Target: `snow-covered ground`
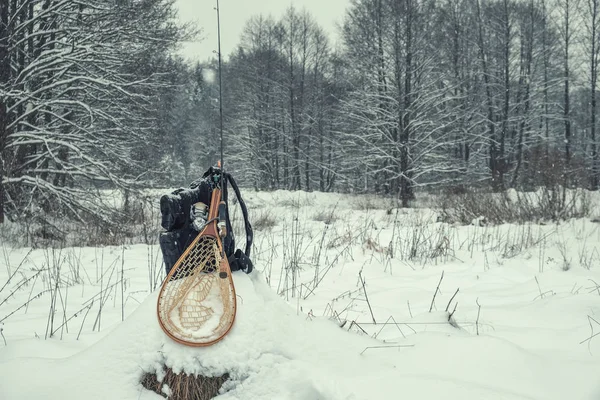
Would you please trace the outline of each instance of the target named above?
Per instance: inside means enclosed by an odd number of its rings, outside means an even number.
[[[160,329],[156,317],[156,294],[163,275],[159,247],[144,244],[97,248],[36,249],[0,247],[0,399],[161,399],[139,385],[144,372],[161,372],[163,364],[176,370],[207,375],[231,374],[219,399],[479,399],[600,400],[600,334],[600,295],[600,224],[583,218],[556,225],[455,226],[437,222],[435,211],[427,209],[398,210],[386,201],[372,197],[296,192],[257,193],[244,191],[255,227],[253,258],[257,270],[251,274],[234,273],[239,308],[234,328],[224,340],[209,348],[190,348],[172,342]],[[242,232],[237,211],[236,232]]]

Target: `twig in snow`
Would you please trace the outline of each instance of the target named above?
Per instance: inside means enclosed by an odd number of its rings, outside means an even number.
[[[412,312],[411,310],[409,301],[407,299],[407,304],[410,316],[411,316],[412,319],[413,317]]]
[[[100,328],[101,318],[102,308],[104,303],[103,298],[103,292],[104,270],[104,249],[102,249],[101,263],[100,280],[101,285],[100,289],[100,293],[99,310],[97,316],[97,318],[94,324],[93,330],[95,330],[96,324],[97,322],[98,326],[98,332],[100,332]],[[98,262],[96,261],[97,269],[98,267]],[[96,281],[97,283],[98,281],[98,277]]]
[[[538,260],[539,260],[538,269],[539,272],[542,273],[544,272],[544,265],[545,255],[544,253],[546,245],[545,240],[544,238],[543,244],[541,240],[540,241],[539,255]]]
[[[541,297],[543,298],[543,296],[539,282],[536,276],[535,279],[535,280],[537,284],[539,292]]]
[[[457,324],[452,322],[451,320],[457,308],[458,302],[456,302],[453,311],[449,314],[448,319],[448,320],[452,326],[458,327],[458,325]]]
[[[78,341],[81,334],[83,327],[84,324],[88,314],[94,303],[93,299],[92,301],[88,307],[88,308],[85,315],[84,316],[77,338]]]
[[[314,287],[313,289],[309,288],[306,284],[302,284],[302,286],[304,286],[307,290],[308,294],[306,296],[302,297],[302,299],[306,299],[309,295],[314,294]]]
[[[380,348],[395,348],[410,347],[414,347],[414,345],[390,345],[386,346],[370,346],[365,348],[360,354],[362,355],[365,351],[369,349]]]
[[[383,323],[379,323],[376,325],[405,325],[410,328],[412,324],[413,325],[446,325],[449,323],[446,321],[442,321],[438,322],[434,321],[424,322],[405,322],[401,321],[396,323],[391,322]],[[457,321],[457,325],[464,326],[468,326],[475,325],[477,322],[469,321]],[[371,322],[362,322],[359,324],[365,325],[375,325]],[[495,330],[493,326],[489,324],[487,324],[490,328]],[[354,321],[357,325],[358,323]]]
[[[448,311],[452,301],[458,293],[459,292],[459,288],[457,288],[456,292],[454,294],[451,298],[447,305],[446,309],[445,310],[447,313]]]
[[[87,308],[89,313],[89,310],[93,304],[93,301],[90,305],[82,307],[82,308],[77,311],[71,316],[66,320],[63,323],[63,324],[58,327],[52,332],[51,333],[51,337],[60,329],[64,326],[72,319],[78,317],[78,316],[83,310]]]
[[[599,325],[600,327],[600,322],[599,322],[595,319],[589,315],[588,316],[588,322],[590,325],[591,332],[592,336],[589,338],[579,343],[581,344],[591,339],[592,337],[597,336],[600,332],[595,334],[594,335],[594,330],[593,326],[592,321]]]
[[[348,332],[355,324],[364,334],[368,335],[368,334],[356,321],[352,321],[352,322],[349,328],[348,327]]]
[[[592,279],[587,279],[594,283],[595,287],[596,288],[592,288],[592,291],[591,289],[590,293],[594,291],[597,291],[600,296],[600,285],[597,284],[599,283],[597,283]]]
[[[34,290],[36,282],[38,277],[40,275],[36,273],[34,281],[31,286],[31,290],[30,290],[27,302],[27,305],[25,309],[25,314],[27,313],[28,309],[28,305]]]
[[[7,319],[18,311],[25,307],[26,307],[33,301],[39,298],[44,294],[51,291],[51,289],[47,289],[43,291],[42,291],[32,298],[31,298],[25,303],[20,306],[7,315],[0,319],[0,323]]]
[[[430,312],[432,311],[437,293],[438,293],[440,286],[444,276],[444,272],[443,270],[439,282],[436,288],[436,290],[433,296],[429,311]]]
[[[21,267],[28,258],[28,257],[33,250],[34,249],[30,249],[23,259],[21,261],[15,270],[11,273],[8,261],[6,261],[7,268],[9,273],[9,277],[8,279],[0,289],[0,293],[2,292],[11,281],[12,279],[17,273]],[[14,292],[14,290],[7,298],[11,297]],[[8,255],[4,255],[7,259],[8,260]]]
[[[593,320],[596,324],[600,325],[600,322],[599,322],[595,319],[589,315],[588,316],[588,321],[590,325],[591,332],[591,336],[584,340],[579,343],[582,344],[586,342],[588,342],[588,350],[592,339],[595,337],[600,335],[600,332],[594,334],[594,328],[592,322]]]
[[[481,306],[478,301],[478,297],[476,300],[476,304],[478,305],[478,311],[476,323],[476,329],[477,335],[479,335],[479,331],[478,327],[480,314]]]
[[[544,297],[544,295],[549,294],[553,294],[555,293],[551,290],[544,292],[542,292],[539,282],[536,276],[535,279],[535,280],[537,284],[540,295],[535,297],[534,300],[536,300],[539,296],[542,300]]]
[[[0,306],[7,302],[10,298],[14,296],[14,294],[18,292],[21,288],[28,284],[32,279],[37,279],[38,275],[44,270],[38,270],[35,274],[28,278],[24,280],[10,293],[7,296],[1,303],[0,301]]]
[[[63,312],[63,321],[64,323],[60,326],[65,326],[67,332],[68,334],[68,329],[66,313],[66,304],[68,304],[68,286],[66,286],[66,292],[65,297],[63,300],[62,292],[60,288],[59,289],[59,295]],[[63,332],[61,329],[61,341],[63,337]],[[50,336],[54,336],[52,332]],[[56,332],[57,330],[53,331]]]
[[[319,286],[320,282],[324,279],[327,274],[333,267],[337,262],[344,252],[348,251],[351,247],[352,241],[349,241],[345,246],[333,259],[329,264],[314,286],[313,289],[314,290]],[[310,293],[304,297],[304,301],[309,295],[313,293],[312,292]],[[352,257],[351,254],[350,257]]]
[[[393,317],[394,316],[390,316],[381,327],[381,329],[372,337],[376,339],[377,337],[382,331],[391,319],[394,323],[394,324],[397,328],[403,337],[403,338],[407,338],[406,337],[400,327],[399,324],[398,325]]]
[[[417,333],[415,329],[412,328],[409,324],[405,323],[401,323],[397,322],[392,316],[392,320],[396,326],[397,326],[399,330],[399,325],[403,325],[412,330],[415,335]]]
[[[5,338],[3,334],[3,324],[0,324],[0,335],[2,336],[5,346],[7,346],[7,343]]]
[[[124,308],[125,304],[124,297],[124,252],[125,249],[123,245],[122,247],[121,262],[121,299],[122,303],[121,307],[122,321],[124,321]]]
[[[582,344],[586,342],[590,341],[595,337],[600,335],[600,332],[594,334],[593,335],[581,342],[579,343]]]
[[[109,275],[106,288],[103,286],[105,274],[109,272],[104,270],[104,259],[102,255],[101,268],[101,272],[100,281],[101,285],[100,289],[99,310],[92,330],[95,330],[98,325],[98,332],[100,332],[101,320],[101,315],[105,304],[109,297],[112,292],[113,287],[119,284],[118,275],[118,269],[115,278],[115,283],[111,285],[112,277],[116,269],[118,258],[113,261],[109,266],[110,270],[110,275]],[[115,294],[117,290],[115,287]]]
[[[59,252],[58,259],[53,248],[52,251],[52,260],[47,250],[44,254],[48,267],[48,284],[51,290],[50,306],[46,328],[45,339],[48,338],[49,333],[53,331],[54,321],[56,313],[57,296],[60,285],[62,261],[58,262],[61,257]],[[52,281],[53,277],[55,281],[53,288],[52,286]]]
[[[373,320],[374,324],[377,324],[376,320],[375,320],[373,312],[368,298],[364,280],[361,275],[362,271],[359,271],[359,277],[361,281],[366,301],[370,311],[371,316]]]

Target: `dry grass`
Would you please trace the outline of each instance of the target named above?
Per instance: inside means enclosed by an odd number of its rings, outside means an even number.
[[[261,211],[251,218],[252,228],[257,231],[266,231],[270,230],[277,225],[277,220],[270,209],[266,209]]]
[[[383,197],[377,195],[371,194],[366,194],[364,195],[357,195],[352,198],[351,203],[351,207],[355,210],[367,211],[374,210],[386,210],[394,207],[395,205],[392,199]]]
[[[330,225],[338,220],[338,216],[335,213],[335,209],[330,209],[332,210],[321,210],[316,213],[312,218],[314,221],[321,222],[325,223],[326,225]]]
[[[160,395],[171,400],[210,400],[217,396],[222,386],[229,378],[228,374],[215,377],[209,377],[198,375],[176,374],[172,369],[168,368],[162,381],[159,381],[156,374],[146,373],[142,378],[141,383],[143,387]]]
[[[278,205],[282,207],[298,209],[304,207],[314,206],[315,202],[315,198],[314,194],[298,191],[300,192],[292,192],[290,197],[285,198],[278,200]]]
[[[485,221],[486,224],[493,224],[514,223],[521,224],[526,222],[543,223],[564,221],[574,218],[583,218],[591,215],[591,203],[587,192],[582,190],[566,190],[560,187],[544,187],[535,192],[524,192],[508,191],[500,193],[479,192],[471,190],[458,194],[439,197],[440,221],[450,223],[471,224],[475,220]]]
[[[121,205],[107,206],[103,214],[94,216],[87,215],[85,221],[80,221],[50,214],[34,215],[15,222],[7,222],[0,225],[0,242],[16,247],[48,248],[52,247],[56,248],[78,246],[116,246],[124,244],[144,243],[149,245],[156,244],[160,228],[160,211],[158,205],[158,196],[149,196],[132,198],[125,204]]]

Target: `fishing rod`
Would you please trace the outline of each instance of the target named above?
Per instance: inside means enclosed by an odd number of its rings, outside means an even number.
[[[216,0],[217,22],[218,44],[218,57],[219,91],[219,106],[220,128],[220,155],[221,171],[223,174],[224,168],[224,157],[223,130],[223,118],[222,95],[222,68],[221,45],[220,18],[220,13],[219,0]]]
[[[219,86],[219,109],[220,131],[220,161],[218,165],[220,172],[219,184],[221,189],[218,210],[218,232],[223,240],[227,234],[227,208],[225,200],[225,193],[226,177],[224,167],[224,149],[223,126],[223,114],[222,91],[222,57],[221,48],[220,9],[219,0],[216,0],[218,45],[218,64]],[[221,256],[225,258],[225,248],[224,243],[221,246]],[[226,278],[227,274],[221,271],[220,276],[222,278]]]

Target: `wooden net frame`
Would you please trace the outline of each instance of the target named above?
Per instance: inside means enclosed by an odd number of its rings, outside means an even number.
[[[180,258],[168,275],[162,285],[158,300],[157,309],[158,319],[163,330],[174,340],[180,343],[193,346],[205,346],[215,343],[224,337],[231,328],[235,319],[236,307],[236,297],[230,269],[227,259],[221,256],[222,244],[216,235],[212,235],[210,231],[216,231],[216,222],[211,222],[192,243]]]

